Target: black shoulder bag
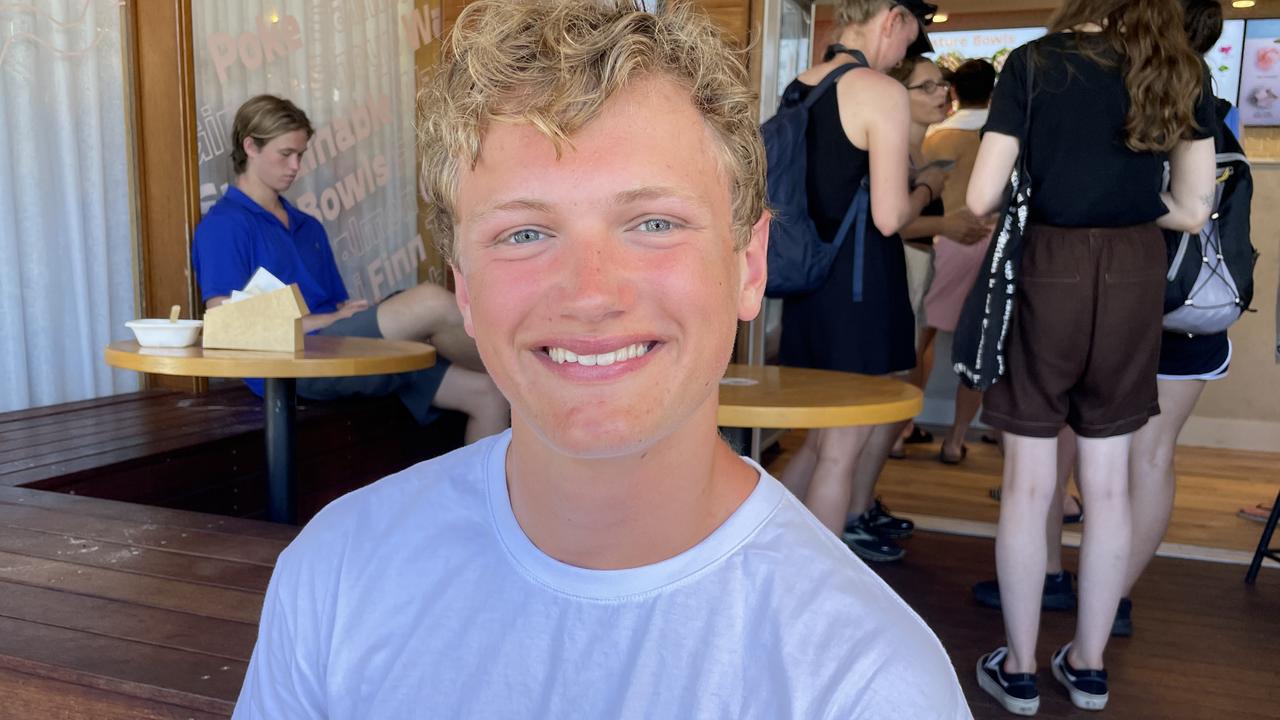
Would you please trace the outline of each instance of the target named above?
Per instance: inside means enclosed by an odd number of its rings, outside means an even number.
[[[1030,209],[1031,179],[1027,163],[1034,70],[1034,50],[1028,44],[1026,56],[1026,113],[1023,136],[1017,160],[1004,196],[1003,211],[997,227],[997,234],[989,246],[976,282],[965,299],[953,339],[952,356],[953,367],[962,382],[970,388],[985,391],[1005,373],[1005,343],[1016,297],[1017,276],[1021,260],[1024,236]]]

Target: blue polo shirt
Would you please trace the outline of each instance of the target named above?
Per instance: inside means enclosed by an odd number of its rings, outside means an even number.
[[[325,230],[317,219],[300,211],[281,195],[280,199],[289,218],[289,227],[285,227],[277,217],[232,185],[224,196],[211,208],[196,228],[193,246],[193,265],[204,301],[243,289],[258,267],[263,267],[285,283],[297,283],[310,311],[315,314],[334,312],[349,296],[337,267]]]
[[[334,312],[349,297],[322,224],[315,218],[300,211],[281,196],[289,222],[288,228],[274,215],[234,186],[228,186],[227,193],[211,208],[196,228],[193,246],[193,265],[204,301],[242,289],[259,267],[265,268],[286,284],[297,283],[311,313],[317,314]],[[263,380],[245,379],[247,386],[260,397],[263,393]]]

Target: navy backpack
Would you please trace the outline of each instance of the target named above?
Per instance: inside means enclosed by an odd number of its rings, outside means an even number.
[[[765,294],[769,297],[780,298],[815,291],[825,280],[849,230],[856,222],[853,300],[860,303],[865,219],[868,211],[869,189],[865,179],[852,201],[832,242],[823,242],[809,214],[806,183],[807,157],[806,133],[811,107],[847,72],[867,65],[865,57],[857,50],[841,50],[854,57],[854,62],[840,66],[833,70],[801,100],[798,88],[790,88],[783,98],[777,113],[762,125],[761,130],[767,157],[767,199],[774,212],[770,227],[767,262],[768,276]]]

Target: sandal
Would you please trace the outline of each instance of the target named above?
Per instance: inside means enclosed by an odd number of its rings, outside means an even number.
[[[946,455],[945,446],[939,450],[938,460],[942,463],[948,465],[959,465],[967,456],[967,446],[962,444],[959,457]]]
[[[1069,514],[1064,513],[1063,518],[1063,525],[1082,523],[1084,518],[1084,509],[1081,499],[1077,496],[1073,494],[1070,496],[1080,510],[1077,513]]]
[[[906,444],[924,444],[934,442],[934,436],[928,431],[923,429],[918,426],[913,426],[911,433],[902,440]]]

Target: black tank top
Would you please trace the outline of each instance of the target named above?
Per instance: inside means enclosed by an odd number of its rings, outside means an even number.
[[[813,292],[784,300],[779,362],[785,365],[881,375],[914,366],[914,319],[908,296],[903,245],[897,235],[885,239],[868,217],[864,250],[863,301],[852,301],[853,242],[846,238],[824,283]],[[840,121],[837,91],[833,88],[817,101],[810,112],[806,135],[807,152],[806,187],[810,215],[821,238],[832,241],[861,183],[869,175],[869,153],[851,144]],[[788,90],[804,97],[814,89],[796,80]]]
[[[840,120],[837,93],[833,87],[812,107],[806,132],[807,156],[806,183],[810,215],[820,236],[827,242],[832,241],[857,190],[869,171],[869,153],[856,147],[848,140]],[[793,85],[803,100],[814,88],[796,80]]]

